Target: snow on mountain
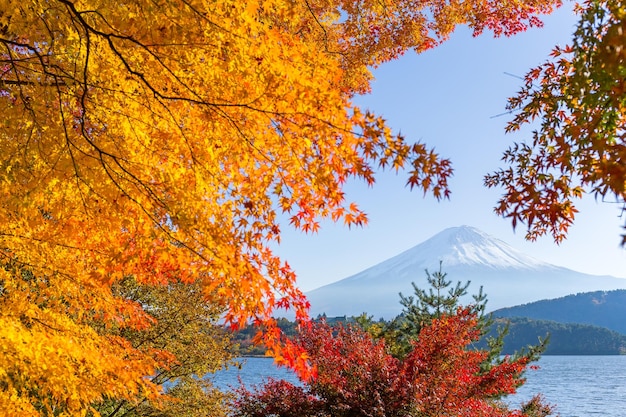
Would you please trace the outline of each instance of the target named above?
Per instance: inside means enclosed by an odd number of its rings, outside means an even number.
[[[537,260],[518,251],[502,241],[491,237],[478,229],[468,226],[447,229],[425,242],[395,257],[414,264],[418,262],[424,265],[437,265],[439,260],[449,266],[458,265],[483,265],[490,268],[508,268],[535,269],[549,266],[547,263]]]
[[[375,317],[391,318],[400,312],[399,293],[413,295],[412,281],[421,288],[426,288],[426,270],[432,273],[439,270],[441,261],[442,270],[453,283],[457,281],[470,281],[469,294],[475,294],[481,285],[488,297],[488,309],[492,310],[549,298],[559,297],[580,292],[617,289],[626,289],[626,279],[590,275],[555,266],[529,256],[515,249],[506,243],[472,227],[462,226],[444,230],[426,241],[400,254],[350,277],[311,291],[306,294],[311,304],[311,316],[324,313],[329,316],[358,315],[364,312]],[[470,297],[465,302],[472,302]]]

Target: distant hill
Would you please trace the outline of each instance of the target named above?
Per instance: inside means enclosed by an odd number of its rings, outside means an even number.
[[[575,294],[555,299],[538,301],[517,306],[499,309],[493,312],[495,317],[522,317],[539,320],[549,320],[562,323],[575,323],[592,325],[606,328],[626,335],[626,290],[615,290],[611,291],[599,291]]]
[[[463,226],[444,230],[426,241],[396,256],[352,276],[305,293],[311,304],[311,316],[324,313],[328,316],[358,316],[364,312],[377,318],[391,319],[401,312],[398,293],[413,295],[412,281],[422,288],[427,287],[425,269],[434,272],[439,270],[439,262],[443,262],[443,270],[453,282],[471,280],[469,293],[474,295],[482,285],[489,301],[487,306],[490,311],[501,308],[588,291],[626,289],[626,279],[606,276],[589,275],[549,264],[531,257],[513,248],[509,245],[473,227]],[[470,297],[462,302],[472,302]]]
[[[515,317],[511,318],[498,318],[495,326],[503,326],[508,320],[509,324],[509,334],[504,338],[503,354],[512,354],[524,347],[538,344],[538,337],[544,338],[550,333],[550,341],[544,354],[549,355],[613,355],[626,354],[626,335],[600,327],[582,324],[570,323],[560,323],[552,321]],[[478,345],[484,347],[484,342]],[[492,331],[493,336],[496,331]]]

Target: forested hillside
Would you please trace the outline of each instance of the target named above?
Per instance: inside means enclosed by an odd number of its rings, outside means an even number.
[[[606,328],[620,333],[626,334],[626,296],[626,290],[615,290],[613,291],[601,291],[585,293],[581,293],[560,298],[535,302],[513,307],[500,309],[493,312],[495,317],[525,317],[540,320],[549,320],[564,323],[576,323],[593,325]]]
[[[511,354],[528,345],[537,345],[539,337],[544,338],[549,334],[550,340],[543,355],[613,355],[626,354],[626,336],[614,331],[604,328],[590,325],[571,323],[560,323],[553,321],[518,318],[497,319],[495,326],[502,326],[509,322],[509,333],[504,339],[503,354]]]

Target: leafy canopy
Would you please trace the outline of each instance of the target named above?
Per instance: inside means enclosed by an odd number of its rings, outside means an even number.
[[[288,213],[292,226],[307,231],[317,231],[320,217],[359,226],[368,220],[356,204],[344,200],[343,184],[353,176],[372,185],[377,167],[409,168],[408,183],[439,198],[447,197],[451,165],[422,143],[411,143],[393,134],[382,119],[353,105],[352,97],[369,90],[370,69],[411,49],[422,51],[442,43],[459,23],[471,26],[477,35],[484,30],[509,35],[539,24],[536,15],[554,10],[560,0],[464,1],[291,1],[125,0],[0,0],[0,259],[7,267],[0,270],[0,407],[15,415],[51,414],[60,408],[72,415],[107,397],[133,400],[137,395],[158,396],[158,388],[143,376],[152,374],[160,360],[136,348],[121,336],[95,331],[100,327],[148,328],[153,321],[140,304],[111,291],[112,285],[131,275],[139,284],[164,285],[174,280],[200,283],[205,297],[225,309],[225,320],[238,325],[251,319],[269,329],[263,336],[279,362],[290,363],[306,374],[306,357],[297,347],[282,343],[271,318],[273,309],[293,306],[299,319],[305,318],[307,304],[288,265],[272,253],[269,243],[281,240],[277,213]]]

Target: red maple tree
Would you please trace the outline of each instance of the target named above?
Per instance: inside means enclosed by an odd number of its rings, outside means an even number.
[[[317,371],[317,377],[306,381],[299,387],[284,381],[271,380],[262,387],[251,391],[244,387],[238,388],[234,417],[258,417],[263,416],[292,417],[373,417],[444,416],[491,417],[544,416],[552,414],[552,407],[545,405],[538,396],[518,410],[511,410],[500,398],[513,393],[524,382],[523,373],[529,366],[529,357],[506,357],[486,369],[483,365],[489,354],[487,350],[476,350],[471,347],[481,336],[478,314],[470,308],[461,307],[453,314],[444,314],[423,328],[407,356],[401,359],[392,356],[386,348],[384,339],[377,340],[357,325],[351,324],[328,325],[324,320],[302,328],[294,343],[309,352],[311,363]]]

